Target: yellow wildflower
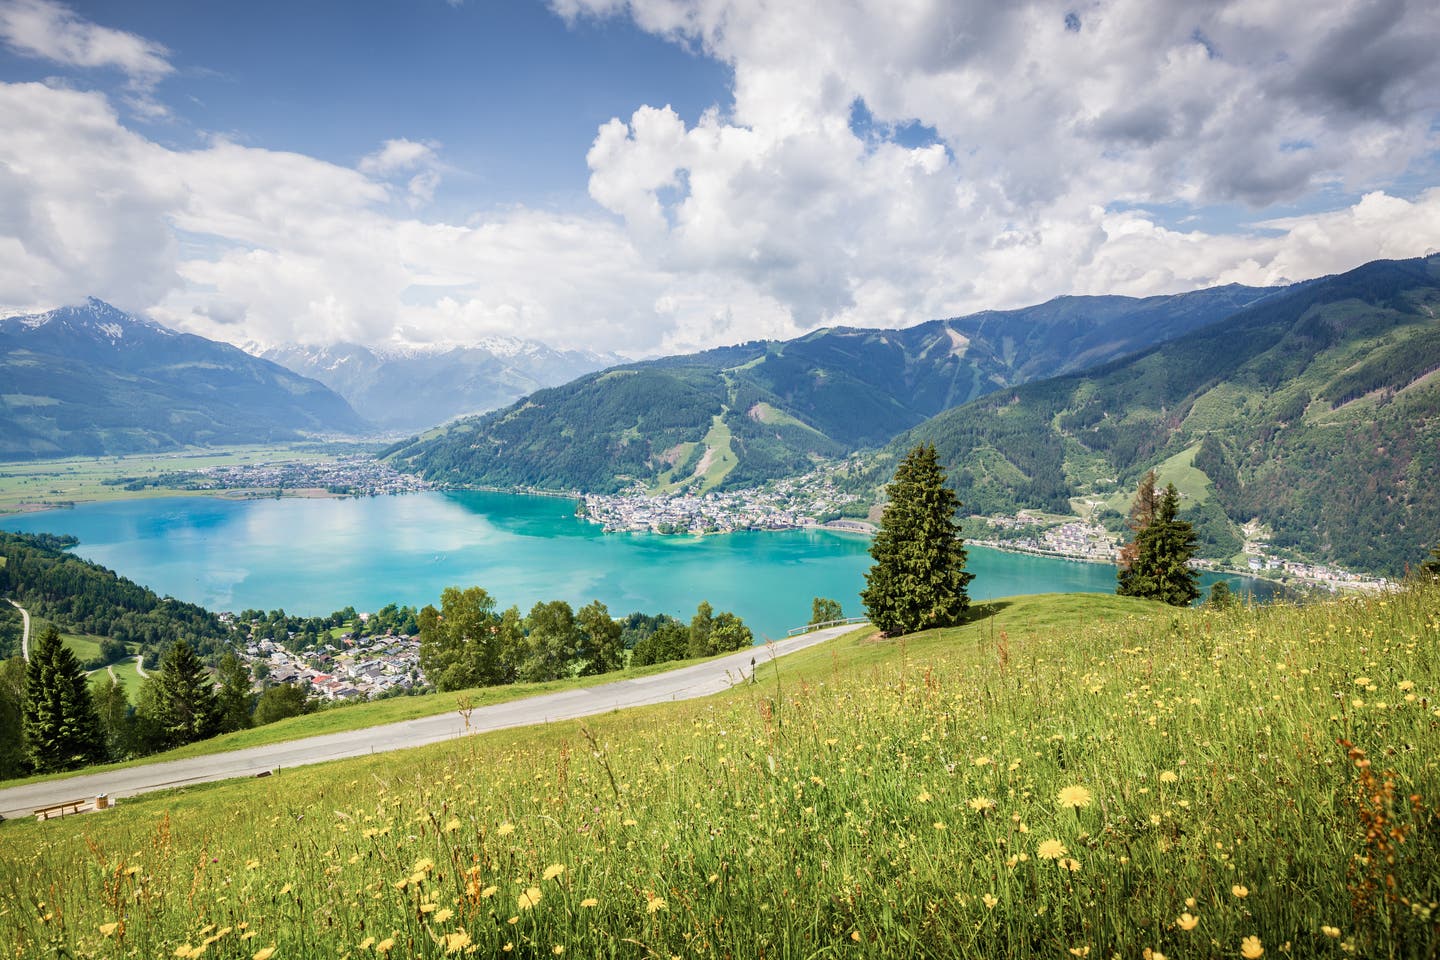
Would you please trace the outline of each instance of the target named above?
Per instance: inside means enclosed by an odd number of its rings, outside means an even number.
[[[919,803],[927,803],[931,801],[932,796],[928,791],[922,789],[916,798]]]
[[[514,825],[508,822],[502,822],[497,829],[497,834],[502,837],[512,834],[515,829]]]
[[[593,908],[598,906],[598,899],[593,897],[583,899],[580,903],[580,907],[585,908]]]
[[[517,897],[518,908],[521,910],[528,910],[536,907],[543,897],[541,890],[537,887],[529,887]]]
[[[565,951],[565,946],[556,944],[552,949],[553,955],[558,956],[562,955]]]
[[[376,940],[373,936],[368,936],[358,944],[358,949],[365,951],[375,944]]]
[[[103,936],[108,937],[112,935],[120,925],[115,922],[99,925],[99,931]]]
[[[998,903],[998,899],[991,894],[987,893],[981,898],[987,908],[993,910]]]
[[[432,860],[428,858],[422,858],[415,863],[412,872],[416,874],[426,874],[434,869],[434,864]]]
[[[1198,923],[1198,918],[1188,912],[1183,912],[1176,922],[1180,930],[1188,931],[1193,930]]]
[[[1067,852],[1062,842],[1057,839],[1051,839],[1041,843],[1037,850],[1037,856],[1042,859],[1055,860],[1060,858]]]
[[[445,935],[443,938],[447,955],[456,953],[471,944],[471,938],[467,931],[462,930]]]
[[[1081,865],[1079,861],[1073,858],[1066,857],[1059,860],[1059,866],[1073,873],[1080,871]]]
[[[563,874],[565,870],[564,865],[557,863],[548,866],[543,873],[543,879],[547,881],[555,879]]]
[[[1327,925],[1322,925],[1320,929],[1325,936],[1332,938],[1338,938],[1341,934],[1340,929],[1336,927]]]
[[[1240,884],[1232,885],[1231,891],[1232,895],[1238,898],[1245,898],[1249,893],[1248,888]]]
[[[1178,775],[1172,771],[1166,770],[1159,775],[1159,780],[1163,783],[1169,784],[1174,783],[1178,780]]]
[[[452,833],[459,830],[461,826],[461,821],[457,818],[453,818],[444,825],[444,832],[448,833]]]
[[[395,939],[387,937],[379,942],[375,947],[376,952],[382,954],[390,952],[393,948],[395,944]]]
[[[286,883],[278,892],[278,896],[283,896],[291,892],[293,888],[292,884]]]
[[[996,803],[993,799],[981,796],[972,799],[968,801],[968,805],[973,811],[982,813],[995,809]]]
[[[1264,953],[1264,949],[1259,938],[1253,935],[1243,938],[1241,946],[1241,953],[1245,960],[1258,960]]]
[[[252,960],[268,960],[275,952],[277,948],[274,944],[258,951],[253,955]]]
[[[655,897],[649,897],[645,911],[649,914],[653,914],[663,911],[667,909],[667,903],[663,898]]]
[[[436,911],[432,919],[433,923],[442,924],[449,920],[454,915],[454,911],[450,908],[446,907]]]
[[[1083,786],[1073,785],[1062,789],[1057,796],[1057,804],[1062,807],[1086,808],[1091,805],[1093,797],[1090,791]]]

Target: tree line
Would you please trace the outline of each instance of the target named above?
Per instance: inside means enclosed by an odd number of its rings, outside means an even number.
[[[612,618],[606,605],[596,600],[577,610],[563,599],[536,603],[525,616],[513,605],[501,611],[494,597],[481,587],[451,587],[443,590],[439,609],[429,604],[419,612],[419,660],[428,682],[440,691],[597,675],[637,666],[705,656],[742,649],[754,643],[753,634],[739,617],[729,612],[715,613],[709,602],[701,602],[688,626],[669,616],[634,613],[623,619]]]

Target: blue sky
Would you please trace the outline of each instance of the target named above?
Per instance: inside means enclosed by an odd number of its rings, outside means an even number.
[[[40,309],[93,294],[176,327],[235,342],[465,342],[500,334],[641,355],[802,333],[824,324],[893,326],[1068,294],[1156,294],[1227,282],[1277,283],[1440,249],[1439,10],[1425,0],[1128,0],[977,2],[953,0],[611,0],[246,3],[0,1],[0,308]]]

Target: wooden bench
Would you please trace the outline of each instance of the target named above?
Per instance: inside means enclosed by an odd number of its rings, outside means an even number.
[[[79,813],[81,808],[91,802],[87,797],[63,802],[32,810],[37,820],[49,820],[52,816],[59,817],[71,813]]]

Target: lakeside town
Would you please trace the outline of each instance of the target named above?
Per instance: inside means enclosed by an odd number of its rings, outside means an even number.
[[[348,632],[309,651],[297,652],[274,640],[249,638],[237,647],[237,655],[255,677],[273,683],[299,685],[321,700],[337,702],[359,699],[374,699],[426,689],[428,683],[419,665],[419,639],[408,635],[359,636],[357,632]],[[370,615],[361,612],[358,617],[362,624]]]

